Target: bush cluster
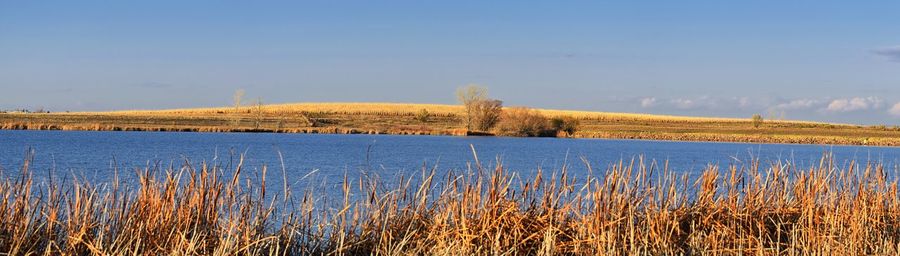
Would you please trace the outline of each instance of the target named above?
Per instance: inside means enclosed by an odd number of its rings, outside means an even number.
[[[573,135],[577,129],[578,123],[577,119],[570,117],[560,117],[548,118],[536,110],[524,107],[513,107],[504,110],[502,114],[499,122],[494,130],[497,135],[507,136],[528,137],[542,137],[563,136],[565,137]]]
[[[423,108],[423,109],[416,113],[415,118],[417,121],[422,122],[428,122],[430,119],[431,115],[427,110]]]
[[[497,125],[495,132],[496,134],[506,136],[517,136],[524,137],[545,136],[550,133],[550,128],[548,119],[540,113],[538,111],[523,107],[512,107],[503,111],[500,121]]]

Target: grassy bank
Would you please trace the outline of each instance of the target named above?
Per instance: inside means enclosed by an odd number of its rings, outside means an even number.
[[[11,254],[78,255],[92,254],[177,255],[303,255],[307,254],[388,255],[478,255],[493,254],[538,255],[741,254],[897,255],[900,244],[900,201],[896,180],[890,180],[881,164],[837,164],[826,155],[818,166],[801,169],[790,163],[752,164],[721,170],[712,166],[694,179],[638,161],[622,162],[581,177],[570,176],[565,170],[523,178],[501,166],[478,168],[437,177],[432,170],[424,170],[415,183],[403,178],[389,187],[377,178],[345,179],[341,184],[342,198],[329,198],[316,189],[294,192],[286,188],[267,187],[265,179],[252,183],[242,165],[226,170],[219,166],[187,166],[173,170],[140,169],[140,184],[94,184],[72,179],[35,184],[26,161],[21,174],[4,172],[0,190],[0,251]]]
[[[464,110],[461,106],[425,104],[357,103],[302,103],[243,107],[238,109],[227,107],[220,108],[68,113],[0,113],[0,129],[70,130],[121,131],[184,131],[207,132],[257,132],[375,134],[464,135],[468,134],[463,124]],[[750,119],[688,117],[619,113],[553,110],[538,110],[547,117],[573,117],[581,123],[572,137],[594,138],[641,139],[699,141],[793,143],[898,146],[900,142],[900,129],[885,127],[875,127],[795,121],[766,120],[760,127],[755,127]],[[420,118],[423,108],[428,116]]]

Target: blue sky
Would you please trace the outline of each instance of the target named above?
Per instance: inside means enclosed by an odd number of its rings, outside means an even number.
[[[261,98],[268,103],[337,101],[454,103],[454,89],[470,83],[489,87],[491,95],[510,105],[527,105],[532,107],[710,116],[747,117],[756,112],[771,117],[869,124],[900,124],[900,1],[745,1],[737,4],[723,1],[544,1],[288,1],[283,2],[215,1],[1,1],[0,14],[0,109],[43,107],[52,111],[179,108],[229,105],[235,89],[245,89],[249,98]]]

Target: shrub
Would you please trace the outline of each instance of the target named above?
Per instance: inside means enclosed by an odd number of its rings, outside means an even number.
[[[416,113],[415,118],[417,120],[421,122],[428,122],[428,121],[430,118],[430,114],[427,110],[423,108],[418,112]]]
[[[755,127],[753,128],[758,128],[762,125],[764,121],[763,117],[759,114],[754,114],[751,119],[752,119],[752,125]]]
[[[570,136],[574,134],[577,130],[580,123],[579,120],[574,118],[570,116],[563,117],[555,117],[550,120],[550,128],[558,133],[564,133],[565,136]]]
[[[462,103],[465,108],[465,122],[467,130],[488,131],[498,122],[502,109],[502,101],[488,98],[486,88],[473,85],[459,88],[457,91],[458,100]]]
[[[478,131],[489,131],[497,124],[501,117],[502,111],[502,101],[488,99],[490,100],[481,100],[472,103],[472,110],[473,108],[471,119],[472,124],[471,129]]]
[[[537,136],[546,136],[553,132],[550,128],[547,118],[537,111],[523,107],[515,107],[504,110],[501,119],[497,126],[496,131],[497,135],[510,136],[530,137]]]

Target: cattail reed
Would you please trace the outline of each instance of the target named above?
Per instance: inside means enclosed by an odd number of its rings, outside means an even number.
[[[229,169],[217,165],[185,163],[181,168],[146,168],[139,171],[137,182],[130,184],[115,179],[110,183],[95,184],[75,177],[36,183],[27,161],[18,173],[5,170],[0,190],[0,252],[12,255],[40,254],[45,255],[129,254],[142,255],[401,255],[418,254],[441,255],[487,254],[542,255],[724,254],[787,255],[821,254],[836,255],[895,255],[900,252],[900,203],[895,172],[877,163],[849,163],[839,166],[831,156],[825,154],[818,165],[802,168],[790,162],[761,163],[753,160],[745,166],[709,167],[697,175],[688,175],[639,160],[617,162],[604,170],[590,170],[580,177],[563,168],[552,173],[539,169],[533,177],[523,177],[499,164],[490,168],[475,162],[469,170],[455,170],[440,174],[434,169],[424,169],[415,178],[403,177],[387,183],[374,176],[345,177],[337,188],[315,188],[294,192],[288,187],[269,189],[266,180],[249,177],[266,177],[267,168],[261,168],[262,175],[252,174],[240,163]],[[283,182],[295,182],[282,172]]]

